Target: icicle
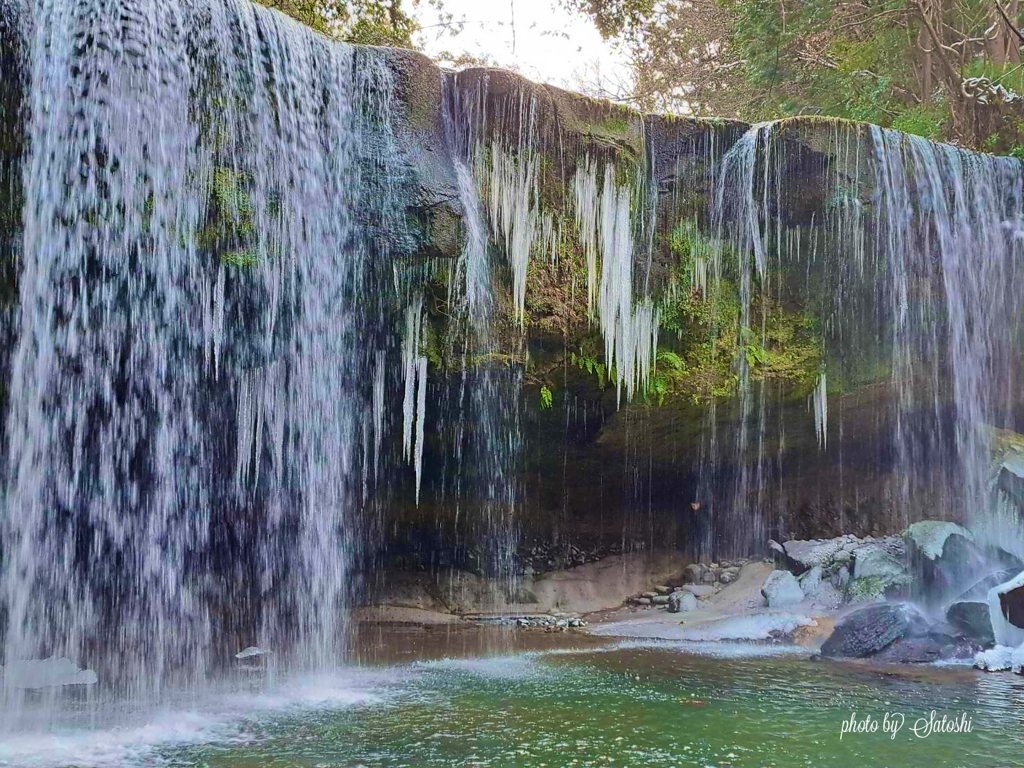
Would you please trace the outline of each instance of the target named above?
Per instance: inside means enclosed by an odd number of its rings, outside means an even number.
[[[417,294],[406,309],[405,334],[402,344],[402,356],[404,383],[403,418],[403,455],[408,462],[412,457],[414,417],[414,401],[417,372],[416,361],[420,346],[422,307],[422,294]]]
[[[489,213],[493,232],[504,237],[505,248],[513,274],[513,296],[516,310],[522,324],[524,318],[526,278],[530,253],[538,234],[538,212],[537,193],[539,156],[529,148],[521,149],[518,156],[512,156],[495,143],[491,149],[491,165],[489,183]]]
[[[597,309],[605,343],[605,360],[610,369],[615,368],[619,402],[624,384],[628,401],[634,396],[637,385],[645,388],[657,340],[658,312],[648,299],[634,305],[633,294],[634,244],[631,211],[632,189],[616,184],[612,164],[606,166],[602,191],[598,195],[595,165],[588,159],[581,164],[574,181],[577,217],[588,265],[588,297],[598,296]],[[597,251],[601,254],[601,273],[599,287],[597,283]]]
[[[380,469],[380,451],[384,433],[385,393],[385,372],[386,354],[385,350],[377,350],[375,357],[375,364],[373,380],[373,423],[374,445],[374,477],[376,482]]]
[[[588,156],[581,164],[574,178],[574,187],[577,219],[580,237],[584,250],[587,266],[588,310],[592,318],[595,305],[595,297],[597,282],[597,270],[599,199],[596,165]]]
[[[819,377],[818,382],[811,396],[815,418],[815,428],[819,446],[822,450],[827,447],[827,416],[826,375],[823,371]]]
[[[561,240],[561,233],[560,224],[556,224],[553,214],[549,213],[545,213],[542,217],[540,241],[540,251],[541,255],[548,255],[552,264],[556,262],[558,254],[558,247]]]
[[[418,506],[422,477],[422,466],[425,426],[426,391],[427,387],[427,357],[419,357],[417,361],[418,370],[417,375],[418,384],[416,438],[415,445],[416,502]]]

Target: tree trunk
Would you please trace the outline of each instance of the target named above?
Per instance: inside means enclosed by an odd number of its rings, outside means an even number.
[[[993,0],[990,6],[989,13],[994,29],[989,44],[989,51],[993,64],[1002,68],[1011,63],[1019,63],[1021,59],[1021,47],[1019,38],[1007,22]],[[1016,23],[1019,19],[1020,11],[1019,0],[1011,0],[1002,6],[1007,16]]]

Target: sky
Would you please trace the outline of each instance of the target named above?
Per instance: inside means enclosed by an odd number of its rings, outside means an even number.
[[[574,72],[583,69],[588,62],[599,60],[604,71],[618,61],[610,45],[606,44],[589,19],[569,13],[555,4],[554,0],[445,0],[445,11],[468,22],[461,33],[453,37],[441,28],[430,27],[438,22],[438,15],[433,9],[421,8],[417,15],[423,28],[418,41],[428,55],[435,56],[443,50],[458,54],[465,52],[475,55],[486,53],[499,65],[514,68],[529,79],[563,87],[575,87]]]

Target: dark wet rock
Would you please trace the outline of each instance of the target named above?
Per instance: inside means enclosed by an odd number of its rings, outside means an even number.
[[[973,540],[973,534],[968,530],[952,522],[940,521],[921,521],[911,525],[901,534],[907,539],[911,553],[932,560],[940,559],[943,555],[945,546],[950,537],[954,536],[967,540]]]
[[[691,593],[687,591],[680,591],[674,593],[668,597],[668,611],[673,613],[686,612],[696,610],[698,606],[696,597]]]
[[[872,657],[874,660],[901,664],[930,663],[950,657],[954,651],[955,647],[952,642],[945,643],[941,641],[925,637],[899,639]]]
[[[652,598],[652,604],[659,605],[667,605],[669,602],[669,595],[658,595]]]
[[[964,584],[975,584],[981,577],[997,568],[1005,568],[1011,565],[1012,556],[992,548],[986,549],[977,544],[971,531],[953,523],[937,521],[923,521],[912,525],[902,534],[908,543],[911,572],[918,575],[920,580],[915,585],[915,593],[930,601],[940,600],[963,591]]]
[[[768,606],[773,608],[799,604],[804,598],[804,594],[797,579],[789,571],[778,570],[771,572],[760,591],[765,598]]]
[[[968,638],[976,641],[983,646],[990,646],[995,642],[990,616],[989,607],[986,602],[976,601],[959,601],[950,605],[946,612],[946,618],[950,625]]]
[[[925,621],[918,611],[905,604],[886,603],[862,608],[848,615],[837,624],[831,636],[826,640],[821,649],[824,656],[860,658],[876,654],[910,633],[912,625],[919,626]]]

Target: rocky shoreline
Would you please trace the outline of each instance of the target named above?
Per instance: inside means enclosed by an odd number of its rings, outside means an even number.
[[[1024,564],[1012,554],[977,541],[972,531],[950,522],[926,521],[914,524],[898,535],[881,537],[844,535],[832,539],[768,541],[766,557],[682,564],[678,557],[611,555],[564,570],[524,576],[515,600],[506,600],[493,611],[449,611],[445,622],[509,627],[515,630],[558,632],[575,631],[609,637],[711,642],[771,643],[801,646],[816,658],[870,661],[883,664],[960,663],[991,671],[1024,668]],[[467,581],[449,575],[449,582],[465,593]],[[536,556],[547,566],[547,553],[539,549]],[[388,621],[382,612],[376,620]]]

